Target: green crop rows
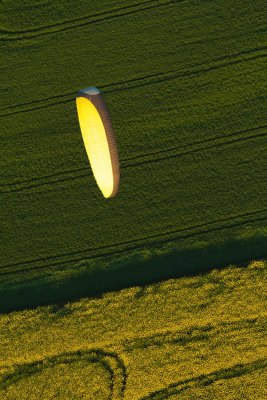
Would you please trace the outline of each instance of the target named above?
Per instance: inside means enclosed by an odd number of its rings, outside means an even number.
[[[264,400],[267,394],[266,382],[267,362],[266,330],[267,306],[265,292],[267,265],[264,261],[255,261],[244,267],[229,267],[219,271],[215,269],[204,275],[174,279],[143,287],[134,287],[117,292],[111,292],[98,299],[85,299],[60,307],[55,305],[0,315],[0,400],[73,399],[158,400],[190,399],[217,400]]]
[[[90,282],[85,293],[82,283],[86,273],[95,273],[115,258],[118,277],[125,264],[136,268],[136,260],[142,252],[154,252],[170,243],[179,253],[165,277],[178,276],[186,265],[189,273],[192,265],[199,271],[211,265],[242,261],[266,255],[266,138],[267,130],[266,107],[266,20],[264,16],[264,1],[210,1],[170,0],[78,2],[56,1],[49,3],[34,1],[26,2],[11,0],[2,3],[0,24],[2,80],[0,109],[1,121],[0,197],[1,203],[0,301],[2,310],[22,308],[91,294]],[[104,200],[93,179],[81,138],[75,107],[76,90],[94,84],[102,90],[111,113],[121,161],[121,185],[118,197],[110,201]],[[152,267],[146,275],[144,262],[143,278],[138,281],[134,272],[117,285],[124,288],[125,283],[143,283],[153,275]],[[112,289],[106,267],[102,268],[101,291]],[[73,276],[79,272],[80,280],[70,298],[67,289]],[[191,260],[191,249],[201,254]]]

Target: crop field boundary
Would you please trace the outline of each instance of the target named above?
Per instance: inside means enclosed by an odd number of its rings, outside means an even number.
[[[17,274],[12,271],[3,273],[0,285],[0,313],[7,313],[12,311],[35,308],[42,305],[55,304],[62,305],[79,299],[83,297],[98,297],[109,291],[115,291],[135,286],[144,287],[149,284],[160,282],[167,279],[204,274],[215,268],[222,268],[232,263],[238,263],[242,265],[253,258],[255,252],[264,258],[265,253],[266,235],[257,235],[251,238],[230,239],[222,243],[215,243],[200,247],[195,247],[180,249],[176,247],[164,250],[161,245],[161,252],[151,249],[131,253],[112,260],[92,260],[92,264],[84,262],[76,265],[65,262],[65,270],[60,262],[57,264],[61,274],[60,282],[57,276],[57,270],[47,269],[47,265],[42,267],[43,275],[35,267],[17,271]],[[3,279],[6,274],[8,278],[8,285]],[[10,282],[10,274],[14,279]]]
[[[1,88],[2,100],[0,115],[3,127],[0,133],[3,150],[0,181],[0,195],[2,203],[0,286],[0,313],[33,308],[43,305],[54,304],[55,308],[84,297],[100,297],[105,293],[135,286],[140,286],[140,298],[147,285],[168,279],[198,275],[233,264],[243,266],[248,260],[266,258],[267,212],[265,201],[265,154],[263,150],[267,136],[264,87],[267,46],[264,36],[266,25],[261,6],[262,0],[237,4],[231,0],[223,3],[207,0],[200,2],[189,0],[109,0],[89,5],[82,2],[74,7],[65,0],[51,3],[41,0],[27,5],[21,0],[4,2],[0,28],[0,41],[2,45],[4,81]],[[97,86],[101,91],[111,112],[121,163],[121,192],[113,202],[105,201],[98,189],[88,162],[80,133],[75,103],[76,90],[91,84]],[[198,306],[205,311],[205,300]]]
[[[149,243],[147,241],[153,239],[153,245],[160,244],[179,239],[184,239],[202,234],[210,233],[215,231],[243,225],[255,222],[262,221],[267,219],[266,209],[264,209],[238,215],[233,217],[229,217],[181,229],[168,231],[169,232],[159,233],[149,236],[137,238],[131,241],[115,243],[106,246],[102,246],[92,249],[88,249],[62,254],[64,255],[55,255],[26,261],[22,261],[15,263],[1,266],[0,271],[5,269],[12,269],[12,271],[6,273],[1,271],[0,275],[11,274],[28,271],[31,268],[16,270],[15,267],[20,267],[24,265],[35,264],[61,258],[58,262],[46,264],[44,266],[45,268],[53,266],[58,264],[62,265],[66,263],[70,263],[88,260],[92,258],[106,257],[114,254],[118,254],[146,247]],[[200,229],[199,231],[180,235],[180,233],[206,227],[219,224],[219,226],[204,230]],[[86,253],[99,250],[113,249],[114,247],[118,250],[102,253],[96,253],[89,256]],[[80,257],[63,261],[65,257],[73,256],[74,255],[83,255]],[[130,245],[125,248],[119,250],[119,246]],[[264,214],[254,219],[253,216],[259,214]],[[248,217],[250,219],[242,221],[242,219]],[[159,242],[154,241],[156,238],[160,239]],[[230,222],[230,224],[227,223],[223,225],[221,224],[225,222]],[[133,245],[133,243],[138,243],[137,245]],[[167,235],[169,238],[164,239]],[[36,270],[38,267],[34,267]],[[239,220],[236,222],[232,221]]]

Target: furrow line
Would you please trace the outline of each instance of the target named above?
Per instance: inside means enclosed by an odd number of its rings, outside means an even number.
[[[16,193],[21,192],[26,190],[30,190],[49,185],[50,186],[54,184],[59,184],[63,182],[67,182],[71,181],[75,179],[84,178],[88,178],[89,175],[91,171],[88,166],[88,168],[83,168],[84,172],[79,172],[73,176],[74,175],[70,176],[63,177],[59,179],[51,179],[47,181],[42,182],[43,178],[39,179],[40,178],[30,180],[26,185],[21,185],[18,183],[10,184],[7,189],[3,190],[0,189],[0,194]],[[53,178],[53,175],[48,176]],[[30,182],[34,182],[33,184]],[[17,186],[19,185],[20,187]]]
[[[205,73],[211,72],[215,70],[244,62],[251,61],[263,58],[267,58],[267,53],[260,54],[249,57],[238,59],[238,57],[241,57],[266,50],[267,46],[262,46],[229,56],[221,57],[217,59],[213,60],[209,63],[203,63],[195,64],[188,69],[179,71],[175,70],[171,70],[167,72],[160,72],[147,75],[129,80],[115,82],[106,85],[98,86],[106,96],[112,93],[129,90],[149,85],[157,84],[166,81],[195,76]],[[75,93],[68,93],[70,94],[59,95],[44,99],[40,99],[29,102],[19,104],[5,107],[0,109],[3,111],[15,109],[16,111],[10,111],[0,114],[2,118],[22,113],[35,111],[40,109],[70,102],[75,100]],[[200,69],[196,69],[197,66],[207,65],[211,63],[216,64],[209,67]],[[28,105],[32,105],[37,103],[40,104],[34,107],[27,108]],[[222,61],[226,60],[230,58],[230,61],[222,63]],[[115,86],[120,86],[117,88],[112,89]],[[22,107],[22,109],[16,110],[16,109]],[[232,62],[231,59],[235,59]],[[59,102],[58,99],[62,99]]]
[[[227,134],[223,136],[211,138],[208,138],[202,141],[196,141],[189,144],[179,146],[179,149],[186,148],[184,149],[190,148],[196,146],[203,145],[209,143],[213,143],[219,141],[227,141],[228,138],[235,137],[241,134],[258,131],[261,130],[261,131],[266,129],[267,128],[267,124],[259,126],[241,130]],[[135,156],[127,158],[127,159],[121,161],[127,162],[135,160],[139,160],[141,158],[145,158],[156,155],[159,155],[171,152],[176,151],[178,150],[177,146],[173,146],[175,147],[165,148],[167,149],[158,150],[154,152],[139,154]],[[200,150],[204,149],[202,147],[198,149]],[[259,133],[262,134],[262,132]]]
[[[128,164],[124,166],[124,169],[133,167],[140,166],[147,164],[151,164],[151,163],[164,161],[168,159],[179,157],[196,153],[202,151],[210,150],[211,149],[218,148],[235,143],[249,141],[249,140],[263,137],[267,136],[267,132],[266,132],[258,134],[252,135],[246,137],[242,137],[234,139],[222,141],[221,143],[216,143],[212,145],[197,148],[182,152],[177,152],[177,151],[172,154],[167,155],[162,157],[147,159],[148,160],[143,160],[133,163]]]
[[[12,116],[23,113],[31,112],[47,108],[51,107],[56,105],[69,103],[75,100],[75,96],[72,96],[71,98],[59,101],[48,103],[50,104],[45,104],[30,108],[26,108],[24,109],[6,113],[0,114],[0,117],[3,118],[10,116]],[[13,106],[11,106],[15,108],[17,107]],[[40,102],[41,104],[41,101]]]
[[[259,210],[221,219],[207,223],[203,223],[185,228],[172,230],[130,240],[111,244],[94,248],[75,251],[59,255],[48,256],[26,261],[21,261],[14,263],[1,266],[1,270],[7,269],[7,271],[1,272],[0,276],[12,275],[25,272],[50,268],[54,266],[61,266],[67,264],[71,264],[92,259],[109,257],[114,255],[126,253],[130,251],[141,249],[147,247],[170,242],[176,240],[186,239],[200,235],[240,226],[253,223],[267,220],[267,209]],[[108,251],[102,253],[103,249]],[[24,266],[30,266],[25,268],[20,268]],[[257,217],[255,217],[260,214],[264,214]],[[219,227],[215,225],[220,224]],[[13,269],[16,267],[20,269]],[[94,253],[90,255],[93,251]]]
[[[267,54],[262,54],[252,57],[244,58],[240,60],[231,61],[227,63],[225,63],[218,65],[211,66],[207,68],[196,70],[172,73],[173,74],[167,74],[158,79],[151,79],[142,81],[138,84],[133,85],[119,88],[113,90],[109,90],[105,93],[113,93],[130,90],[143,87],[152,85],[181,78],[185,78],[197,76],[206,73],[212,72],[216,70],[234,65],[240,64],[244,62],[253,61],[259,59],[267,58]]]
[[[76,18],[70,21],[65,21],[61,23],[51,25],[38,29],[26,30],[22,32],[16,31],[9,32],[5,30],[0,31],[0,41],[15,41],[31,39],[36,37],[49,35],[68,30],[105,21],[130,15],[149,10],[170,5],[172,4],[184,2],[188,0],[169,0],[160,2],[157,0],[148,0],[143,2],[127,6],[122,7],[85,17]]]
[[[173,147],[145,154],[138,155],[121,160],[121,170],[152,163],[164,161],[171,158],[180,157],[191,154],[216,148],[235,143],[241,142],[266,136],[267,132],[262,132],[247,136],[234,139],[237,136],[242,135],[247,132],[251,132],[266,129],[267,125],[263,125],[258,127],[237,131],[221,137],[211,138],[185,145],[180,146],[179,148]],[[85,167],[74,170],[64,171],[66,172],[52,174],[38,178],[35,178],[18,182],[0,185],[0,194],[4,194],[29,190],[48,185],[61,183],[66,181],[70,181],[74,179],[84,178],[88,177],[90,171],[89,167]],[[208,143],[215,143],[208,146],[205,145]],[[71,173],[75,173],[69,176],[63,176]],[[53,179],[59,176],[61,179]],[[180,151],[184,148],[188,150]]]
[[[0,188],[9,187],[27,184],[37,181],[41,181],[47,179],[48,179],[50,183],[50,178],[59,177],[64,177],[64,175],[69,175],[73,173],[76,174],[84,171],[87,170],[87,167],[82,167],[84,168],[78,168],[70,170],[56,172],[56,173],[51,174],[26,180],[18,181],[10,183],[5,183],[0,185]]]
[[[203,387],[211,384],[219,380],[231,379],[237,377],[248,374],[258,370],[264,370],[267,366],[267,358],[263,358],[248,363],[244,363],[236,364],[231,367],[226,368],[217,370],[213,372],[206,374],[202,374],[196,377],[190,378],[173,383],[162,389],[153,392],[148,395],[142,397],[138,400],[166,400],[171,396],[183,392],[188,389],[195,387]]]
[[[57,95],[42,99],[33,100],[28,102],[22,103],[17,104],[4,107],[0,108],[0,111],[15,109],[22,107],[39,104],[40,103],[46,105],[46,103],[48,103],[47,105],[51,106],[55,104],[60,104],[58,101],[59,98],[62,101],[66,100],[69,101],[75,99],[73,93],[66,93],[68,94],[63,94]]]
[[[183,330],[178,328],[158,329],[152,334],[130,338],[125,340],[123,343],[124,352],[128,353],[137,349],[140,349],[158,346],[162,346],[162,344],[175,344],[186,345],[187,343],[201,341],[209,339],[218,335],[218,331],[222,328],[224,334],[231,332],[245,330],[255,326],[255,324],[260,322],[262,327],[266,326],[267,315],[254,317],[240,318],[233,320],[224,322],[214,325],[208,323],[204,325],[193,326]]]
[[[74,22],[79,22],[83,20],[87,20],[88,19],[110,14],[111,13],[122,11],[131,8],[147,4],[153,3],[156,1],[154,0],[147,0],[145,1],[126,6],[119,7],[114,9],[107,10],[102,12],[88,15],[81,17],[74,18],[70,20],[66,20],[52,24],[44,26],[42,26],[32,29],[16,30],[12,30],[5,28],[4,27],[0,28],[0,34],[13,35],[21,35],[29,33],[33,33],[41,31],[52,28],[59,27],[63,25],[70,24]]]
[[[267,50],[267,46],[258,46],[258,47],[242,51],[234,54],[221,56],[209,62],[202,62],[193,64],[189,66],[192,69],[199,67],[204,66],[210,63],[218,63],[224,61],[233,59],[253,54]],[[178,74],[179,72],[180,71],[178,71],[174,69],[166,72],[159,72],[147,75],[140,77],[127,80],[115,82],[112,82],[108,84],[101,87],[101,88],[104,92],[105,89],[105,93],[109,93],[109,88],[114,86],[134,83],[139,81],[143,81],[147,79],[156,78],[160,76],[164,77],[167,75],[174,74]],[[187,72],[186,71],[186,70],[181,70],[180,72]],[[248,60],[252,59],[254,58],[248,58],[250,59]]]

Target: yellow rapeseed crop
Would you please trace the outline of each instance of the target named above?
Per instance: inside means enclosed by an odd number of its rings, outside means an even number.
[[[61,307],[54,305],[26,311],[9,313],[0,317],[0,396],[1,400],[45,400],[52,399],[69,400],[92,399],[96,400],[115,399],[137,400],[160,399],[199,400],[218,399],[222,400],[253,399],[262,400],[266,398],[267,361],[266,330],[267,305],[264,282],[267,274],[267,262],[254,260],[248,267],[231,266],[222,270],[214,270],[204,275],[170,280],[145,287],[134,287],[117,292],[110,292],[100,298],[84,299]]]

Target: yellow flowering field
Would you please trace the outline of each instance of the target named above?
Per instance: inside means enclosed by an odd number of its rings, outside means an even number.
[[[255,261],[246,266],[230,266],[224,269],[214,269],[207,274],[173,279],[143,287],[139,286],[105,294],[98,298],[87,298],[60,306],[54,305],[0,315],[0,400],[64,399],[68,400],[89,399],[164,400],[253,399],[264,400],[267,395],[266,383],[267,375],[267,303],[265,287],[267,268],[267,261]]]

